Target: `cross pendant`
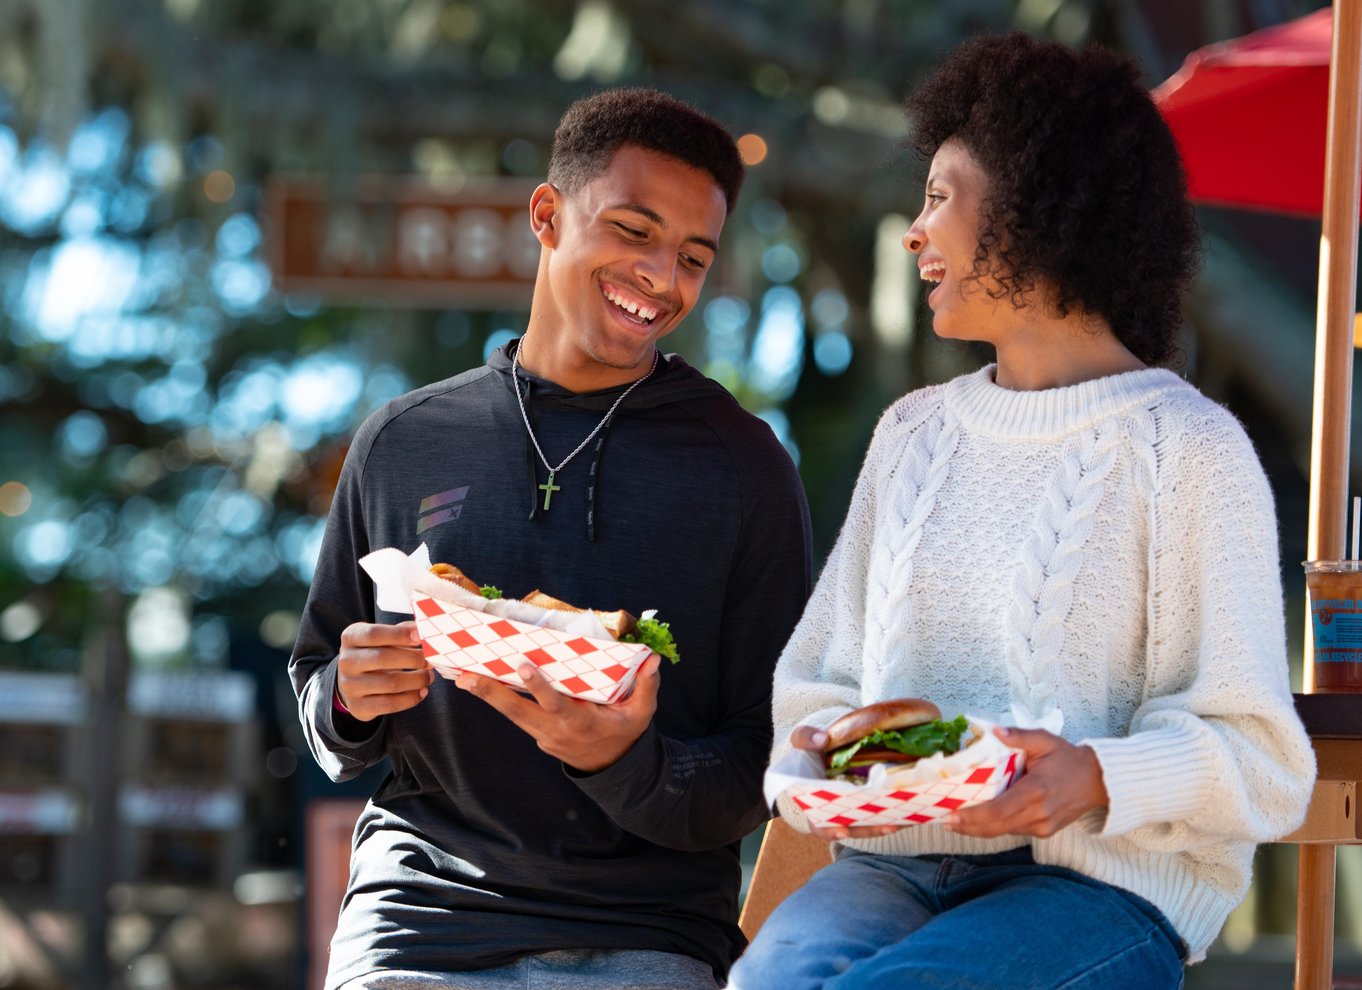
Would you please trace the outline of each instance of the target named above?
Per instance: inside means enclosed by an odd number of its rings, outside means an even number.
[[[546,483],[538,485],[537,488],[544,492],[544,499],[543,508],[545,511],[549,510],[552,493],[561,490],[561,487],[554,484],[555,473],[550,472]]]

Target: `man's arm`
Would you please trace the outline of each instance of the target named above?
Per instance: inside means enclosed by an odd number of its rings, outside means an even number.
[[[369,549],[360,499],[360,483],[363,459],[369,449],[372,433],[367,422],[360,430],[342,468],[289,667],[290,678],[299,701],[300,717],[308,744],[319,765],[336,782],[351,779],[386,756],[382,718],[363,723],[336,706],[338,663],[344,631],[354,623],[374,621],[373,592],[357,561]]]
[[[701,739],[667,738],[651,723],[615,763],[595,773],[568,772],[570,776],[623,829],[662,846],[684,850],[712,849],[737,841],[770,817],[760,790],[771,742],[770,695],[774,665],[801,612],[810,584],[809,518],[801,484],[792,463],[783,456],[767,458],[768,469],[748,475],[741,538],[728,578],[720,637],[720,682],[716,687],[721,713],[713,732]]]

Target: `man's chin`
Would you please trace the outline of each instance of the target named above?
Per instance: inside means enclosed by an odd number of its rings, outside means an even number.
[[[646,364],[651,361],[654,348],[654,340],[650,338],[641,338],[637,342],[625,343],[612,341],[609,346],[591,348],[588,352],[592,360],[604,367],[616,370],[647,370]]]

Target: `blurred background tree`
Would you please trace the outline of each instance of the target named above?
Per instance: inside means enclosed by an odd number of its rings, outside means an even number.
[[[0,0],[0,669],[77,673],[93,628],[123,624],[135,668],[248,671],[257,678],[264,731],[252,864],[298,868],[300,805],[319,791],[283,675],[331,492],[351,431],[374,407],[412,387],[469,368],[523,327],[525,311],[423,303],[400,295],[363,302],[277,291],[271,281],[266,191],[278,176],[318,176],[339,200],[364,176],[412,177],[451,193],[490,178],[539,179],[557,118],[571,100],[606,85],[657,85],[712,113],[740,135],[750,174],[701,304],[668,343],[771,424],[798,461],[813,511],[818,562],[830,547],[876,415],[901,392],[978,366],[986,352],[934,341],[918,305],[915,272],[898,241],[920,204],[921,167],[903,149],[902,95],[969,32],[1019,28],[1077,45],[1094,39],[1135,54],[1155,85],[1194,47],[1296,16],[1321,4],[1280,0],[687,0]],[[1213,253],[1188,312],[1185,373],[1245,418],[1273,477],[1283,518],[1284,560],[1302,559],[1316,223],[1203,211]],[[1289,906],[1259,907],[1260,929],[1290,931]]]

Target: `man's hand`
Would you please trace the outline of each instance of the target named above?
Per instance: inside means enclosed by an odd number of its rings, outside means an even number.
[[[1025,770],[1013,786],[992,800],[958,809],[944,821],[946,827],[958,833],[984,838],[1008,835],[1052,836],[1091,809],[1107,807],[1109,801],[1098,760],[1091,747],[1074,745],[1046,730],[999,727],[994,731],[1006,744],[1026,752]]]
[[[636,677],[631,695],[609,706],[572,698],[554,689],[532,664],[524,663],[517,670],[530,696],[526,698],[511,687],[497,680],[466,672],[455,678],[454,685],[490,704],[535,740],[542,751],[579,771],[592,774],[613,765],[644,734],[656,711],[661,657],[654,653],[645,660]]]
[[[379,716],[412,708],[426,697],[435,674],[428,666],[421,650],[415,622],[409,620],[395,625],[364,623],[354,623],[343,630],[337,662],[336,689],[341,702],[354,718],[366,723]]]
[[[891,825],[871,826],[810,826],[811,834],[826,841],[839,841],[849,839],[861,839],[881,837],[899,831],[902,826]],[[798,749],[811,751],[820,755],[820,763],[823,749],[827,742],[827,733],[809,726],[799,726],[792,733],[790,739],[792,745]]]

